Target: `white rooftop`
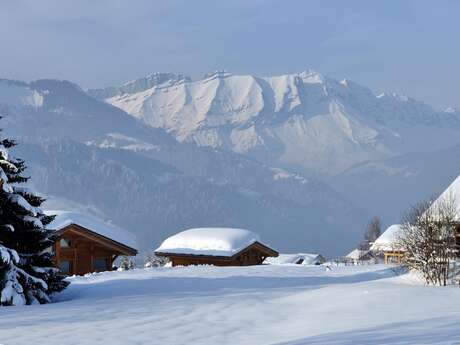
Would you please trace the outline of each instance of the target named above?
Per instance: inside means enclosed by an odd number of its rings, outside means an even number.
[[[396,247],[396,243],[398,239],[402,232],[401,224],[394,224],[387,228],[380,237],[378,237],[371,247],[371,250],[380,251],[389,251],[397,249]]]
[[[195,228],[183,231],[166,239],[155,251],[158,252],[180,254],[200,255],[223,256],[230,257],[255,242],[260,241],[258,235],[248,230],[233,228]]]
[[[47,226],[48,229],[58,231],[72,224],[76,224],[103,236],[129,247],[136,249],[137,245],[136,237],[127,231],[104,221],[91,215],[68,211],[54,210],[48,210],[44,212],[48,215],[56,215],[55,219]]]
[[[359,249],[355,249],[353,250],[345,256],[346,258],[354,260],[358,260],[362,257],[363,253],[363,251]]]
[[[277,257],[269,257],[265,259],[264,263],[272,265],[284,265],[297,264],[302,259],[301,265],[313,265],[317,264],[322,263],[322,259],[321,255],[317,254],[301,253],[295,254],[281,254]]]
[[[432,207],[437,205],[442,200],[446,200],[448,201],[452,199],[456,204],[457,210],[456,214],[456,218],[459,222],[460,220],[460,174],[438,198],[433,204]]]

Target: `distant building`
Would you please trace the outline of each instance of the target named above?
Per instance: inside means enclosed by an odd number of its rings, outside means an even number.
[[[325,258],[319,254],[315,254],[300,253],[296,254],[281,254],[277,257],[268,257],[264,262],[264,264],[277,265],[319,265],[325,262]]]
[[[398,245],[398,240],[402,235],[403,228],[398,224],[389,226],[386,231],[375,241],[371,247],[371,250],[376,253],[383,253],[385,263],[400,263],[404,256],[404,252]],[[458,224],[458,229],[456,237],[457,243],[460,247],[460,176],[458,176],[448,188],[440,195],[438,199],[434,201],[431,207],[436,207],[437,204],[443,200],[449,200],[451,197],[456,204],[456,220]]]
[[[398,246],[398,239],[402,233],[402,228],[400,224],[394,224],[387,228],[376,240],[371,247],[371,251],[375,253],[382,253],[384,257],[384,263],[401,263],[404,253]]]
[[[53,254],[55,263],[60,269],[63,274],[70,275],[83,275],[87,273],[105,271],[111,270],[113,262],[119,255],[133,256],[137,254],[136,246],[137,246],[134,236],[119,228],[106,223],[101,220],[91,216],[73,212],[59,211],[47,211],[46,213],[52,215],[57,215],[54,221],[48,225],[48,228],[56,231],[57,239],[54,245],[50,250]]]
[[[197,228],[183,231],[166,239],[155,252],[155,255],[169,258],[173,266],[202,265],[229,266],[239,266],[260,265],[268,257],[274,257],[278,256],[278,252],[264,244],[260,242],[259,236],[249,230],[230,228]]]
[[[370,250],[366,250],[354,249],[354,250],[347,254],[344,258],[346,262],[356,263],[365,262],[375,262],[377,259],[376,255]]]

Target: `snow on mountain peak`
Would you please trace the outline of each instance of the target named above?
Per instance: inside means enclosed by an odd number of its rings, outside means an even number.
[[[204,80],[218,78],[224,78],[233,75],[225,70],[217,70],[209,73],[206,73],[203,77]]]
[[[444,110],[444,113],[451,114],[459,114],[460,116],[460,109],[455,107],[449,107]]]
[[[444,118],[430,106],[411,98],[393,93],[387,93],[377,96],[368,88],[346,79],[339,81],[325,76],[313,70],[307,70],[299,73],[267,77],[258,77],[250,75],[234,75],[222,70],[207,74],[205,79],[195,81],[185,80],[172,84],[164,83],[159,87],[123,89],[124,93],[105,98],[107,102],[122,109],[151,126],[165,129],[180,141],[193,142],[199,145],[226,149],[250,155],[272,165],[283,164],[317,170],[327,166],[325,173],[338,172],[362,161],[384,158],[421,145],[440,145],[441,141],[421,142],[414,136],[409,138],[407,132],[419,127],[448,127],[455,123],[456,128],[460,128],[460,120],[446,123]],[[406,140],[412,143],[400,146]]]
[[[27,84],[10,80],[0,79],[0,104],[16,107],[24,106],[28,106],[34,108],[40,108],[43,104],[43,94],[35,90],[30,88]]]
[[[399,94],[392,92],[388,93],[384,92],[377,96],[377,98],[382,99],[389,99],[398,101],[402,102],[415,101],[409,97],[408,96]]]
[[[299,74],[300,79],[301,78],[304,83],[324,83],[325,79],[323,75],[318,72],[311,69],[309,69],[300,73]]]
[[[142,92],[156,86],[171,86],[191,81],[190,77],[180,74],[168,73],[154,72],[144,77],[126,82],[118,87],[111,87],[99,89],[91,89],[87,92],[92,96],[99,99],[104,99],[122,95],[125,94],[130,94]]]

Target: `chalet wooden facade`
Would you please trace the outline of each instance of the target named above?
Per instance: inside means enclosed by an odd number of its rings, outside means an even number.
[[[402,262],[404,254],[403,251],[399,250],[397,244],[399,236],[401,236],[402,228],[400,224],[395,224],[388,227],[375,242],[371,245],[371,250],[375,255],[377,257],[383,258],[385,264],[398,264]]]
[[[241,266],[260,265],[268,257],[277,257],[280,253],[257,240],[258,236],[248,230],[225,228],[201,228],[187,230],[176,235],[164,241],[162,245],[155,251],[155,255],[168,258],[173,266],[204,265],[227,266]]]
[[[375,241],[371,248],[373,252],[383,255],[384,263],[387,264],[398,264],[403,263],[405,254],[403,250],[398,249],[396,242],[396,238],[400,235],[400,231],[402,231],[399,225],[392,225]],[[458,254],[460,259],[460,221],[457,225],[456,236],[456,240],[457,248],[459,248]]]
[[[59,267],[62,273],[66,275],[83,275],[87,273],[106,271],[112,270],[112,266],[115,259],[120,255],[133,256],[137,255],[137,250],[130,244],[121,243],[117,236],[108,237],[107,231],[100,231],[108,228],[112,230],[111,226],[99,221],[92,220],[91,222],[80,221],[83,217],[79,217],[76,221],[76,217],[69,218],[67,221],[63,222],[62,215],[58,215],[57,220],[57,227],[54,229],[56,234],[56,240],[52,249],[53,259],[57,267]],[[51,223],[51,229],[53,229],[53,223]]]
[[[386,251],[383,253],[384,257],[384,263],[387,264],[399,264],[403,262],[404,254],[404,252],[402,251]]]

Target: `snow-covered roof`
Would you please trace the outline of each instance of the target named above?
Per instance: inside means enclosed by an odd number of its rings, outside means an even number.
[[[91,215],[68,211],[52,210],[48,210],[44,212],[49,215],[56,215],[55,219],[46,228],[57,231],[62,229],[72,224],[78,225],[105,237],[129,247],[135,249],[137,248],[137,242],[135,236],[125,230],[111,224],[106,223],[102,220]]]
[[[451,200],[455,202],[457,210],[456,214],[456,218],[459,222],[460,220],[460,174],[438,198],[432,205],[432,207],[434,207],[443,200],[449,201]]]
[[[260,242],[259,236],[249,230],[233,228],[195,228],[183,231],[166,239],[154,252],[179,254],[200,255],[221,256],[230,257],[247,247],[255,242]]]
[[[387,228],[380,237],[378,237],[371,247],[371,250],[378,251],[389,251],[397,249],[396,247],[396,243],[398,239],[402,232],[402,228],[400,224],[394,224]]]
[[[355,260],[359,260],[362,256],[363,252],[362,251],[358,249],[355,249],[353,250],[345,256],[346,258]]]
[[[353,250],[345,256],[345,258],[353,260],[368,260],[373,258],[372,252],[369,250],[365,250],[355,249]]]
[[[323,258],[320,254],[299,253],[295,254],[281,254],[277,257],[269,257],[265,259],[264,263],[272,265],[277,265],[296,264],[302,260],[301,265],[313,265],[321,263],[325,260]]]

